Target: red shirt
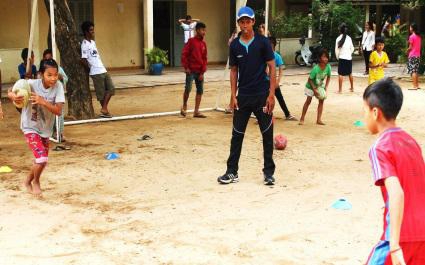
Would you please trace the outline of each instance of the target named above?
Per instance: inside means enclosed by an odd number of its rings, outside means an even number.
[[[384,183],[385,178],[393,176],[398,178],[404,193],[404,211],[400,234],[400,242],[406,242],[425,241],[425,167],[421,149],[415,140],[408,134],[400,128],[392,128],[383,132],[369,152],[369,156],[372,163],[375,185],[380,186],[385,205],[384,218],[384,231],[381,240],[390,241],[390,222],[388,193],[387,192]]]
[[[199,73],[203,74],[206,70],[207,66],[207,47],[205,41],[201,38],[196,36],[190,39],[185,45],[182,52],[181,61],[182,65],[185,69],[189,69],[192,73]]]

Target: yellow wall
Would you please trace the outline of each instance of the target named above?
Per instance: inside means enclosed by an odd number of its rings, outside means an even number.
[[[143,12],[142,14],[143,3],[141,0],[94,0],[94,17],[96,44],[103,62],[106,67],[121,68],[119,67],[143,66]],[[119,10],[121,3],[122,5],[122,14]]]
[[[2,83],[10,83],[14,82],[19,79],[19,75],[17,69],[19,64],[22,63],[21,54],[21,48],[17,48],[13,49],[0,49],[0,58],[2,59],[2,63],[0,63],[0,66],[2,78]]]
[[[28,44],[29,26],[29,9],[28,7],[30,2],[21,0],[18,1],[14,0],[0,0],[0,49],[20,48]]]
[[[17,70],[17,66],[22,62],[21,55],[21,50],[28,46],[30,29],[31,7],[31,1],[1,0],[0,3],[0,26],[0,56],[3,61],[0,66],[2,71],[2,83],[8,83],[16,81],[19,77]],[[38,6],[38,14],[36,21],[34,35],[34,44],[33,46],[35,58],[35,63],[37,67],[41,58],[43,50],[47,47],[47,36],[49,21],[44,1],[39,1]]]
[[[207,44],[208,54],[208,61],[213,63],[216,62],[227,62],[228,48],[227,43],[230,36],[229,27],[230,11],[230,1],[226,0],[205,1],[201,0],[187,0],[187,5],[188,13],[194,18],[198,18],[207,25],[206,39],[205,40]]]

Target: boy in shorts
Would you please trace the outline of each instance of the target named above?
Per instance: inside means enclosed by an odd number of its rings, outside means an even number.
[[[206,32],[206,26],[203,22],[196,23],[196,33],[195,37],[189,39],[189,40],[184,47],[182,52],[181,63],[185,70],[186,76],[185,90],[183,94],[183,105],[180,112],[182,116],[186,116],[187,107],[187,103],[192,87],[193,80],[195,81],[197,92],[196,90],[195,108],[193,116],[195,118],[206,118],[206,116],[200,113],[199,109],[203,94],[204,74],[207,68],[207,48],[206,44],[204,40]]]
[[[363,94],[365,117],[368,129],[373,134],[379,134],[378,138],[370,150],[369,155],[372,165],[375,186],[379,186],[385,203],[383,234],[379,242],[373,249],[366,264],[371,265],[381,265],[400,264],[419,265],[425,264],[425,165],[420,146],[410,135],[396,125],[396,119],[403,103],[403,95],[400,87],[392,79],[385,78],[370,85]]]
[[[91,21],[86,21],[82,23],[81,28],[84,34],[84,39],[81,44],[82,56],[82,60],[83,64],[88,72],[93,81],[97,99],[101,103],[100,117],[107,118],[111,118],[112,116],[108,109],[108,105],[111,98],[115,93],[115,88],[111,78],[107,71],[102,62],[95,43],[94,39],[95,35],[94,29],[94,25]]]

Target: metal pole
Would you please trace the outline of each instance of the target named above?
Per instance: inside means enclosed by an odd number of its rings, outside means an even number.
[[[269,30],[268,31],[269,19],[269,0],[266,0],[265,13],[265,32],[266,36],[268,36]]]
[[[54,0],[50,0],[50,17],[51,31],[51,35],[53,58],[54,59],[56,60],[57,56],[56,55],[56,47],[55,30],[55,23],[54,6]]]
[[[27,73],[30,72],[32,73],[32,69],[31,56],[33,49],[33,45],[34,33],[35,23],[37,12],[37,0],[33,0],[31,21],[30,28],[30,34],[28,48],[28,55],[27,60],[26,71]]]

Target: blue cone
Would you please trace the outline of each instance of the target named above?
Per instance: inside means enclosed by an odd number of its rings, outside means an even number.
[[[115,160],[119,158],[119,155],[117,153],[113,152],[109,152],[105,155],[105,159],[110,160]]]
[[[364,122],[363,122],[359,120],[358,119],[355,123],[354,121],[354,126],[358,127],[362,127],[365,126]]]
[[[335,209],[342,210],[350,210],[352,209],[352,205],[344,198],[341,198],[334,202],[331,207]]]

